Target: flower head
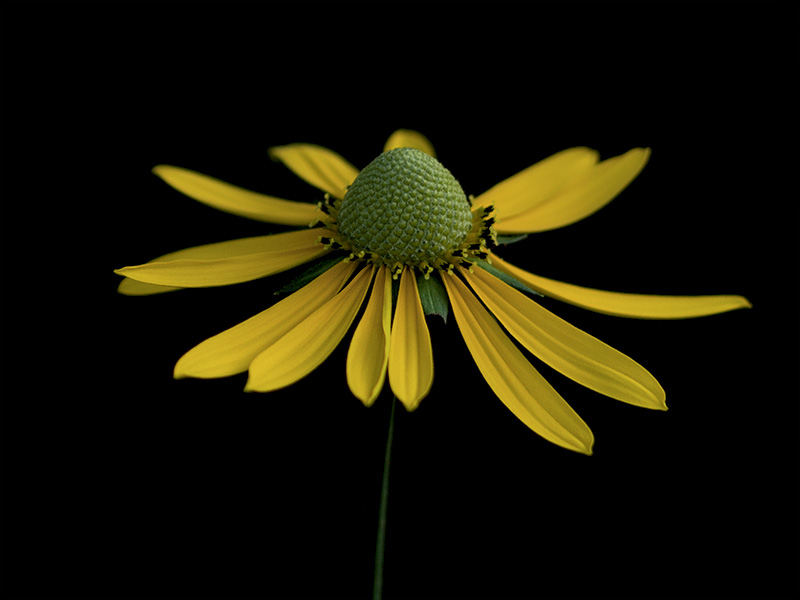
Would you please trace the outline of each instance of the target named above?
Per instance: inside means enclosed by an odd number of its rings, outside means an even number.
[[[472,227],[472,215],[467,198],[458,182],[435,158],[415,148],[396,148],[383,153],[363,169],[345,194],[338,216],[339,231],[354,248],[368,252],[388,264],[398,263],[415,266],[434,263],[444,259],[445,253],[460,246]]]
[[[612,316],[659,319],[698,317],[751,306],[742,296],[651,296],[590,289],[541,277],[503,261],[497,254],[498,235],[539,232],[569,225],[604,207],[638,175],[648,161],[650,150],[639,148],[603,161],[589,148],[566,149],[507,179],[477,197],[468,197],[452,173],[437,160],[431,143],[419,133],[400,129],[388,139],[383,152],[360,172],[331,150],[304,143],[271,148],[271,155],[325,194],[317,205],[290,201],[248,191],[185,169],[163,165],[153,171],[175,189],[218,209],[252,219],[303,228],[288,232],[204,245],[171,253],[144,264],[119,269],[121,294],[138,295],[245,282],[312,262],[302,287],[262,312],[190,349],[175,365],[175,377],[213,378],[248,372],[247,391],[267,392],[288,386],[310,373],[332,353],[365,306],[351,339],[345,367],[351,392],[368,407],[378,398],[387,377],[393,392],[409,411],[415,409],[430,390],[433,379],[432,347],[425,315],[449,305],[477,367],[501,401],[532,430],[555,444],[591,455],[593,436],[587,425],[539,373],[508,335],[541,361],[588,388],[626,403],[653,409],[666,409],[665,393],[653,376],[635,361],[549,312],[530,296],[531,291]]]

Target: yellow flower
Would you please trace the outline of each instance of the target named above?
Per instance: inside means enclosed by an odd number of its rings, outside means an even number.
[[[175,365],[174,377],[218,378],[249,371],[245,390],[267,392],[291,385],[319,366],[343,339],[365,302],[366,306],[352,336],[346,363],[347,380],[352,393],[369,407],[379,395],[387,375],[392,391],[408,410],[414,410],[430,390],[433,378],[432,348],[424,314],[452,308],[458,326],[477,367],[501,401],[531,429],[554,444],[591,455],[594,436],[585,423],[525,357],[505,332],[544,363],[592,390],[638,407],[666,410],[665,393],[654,377],[635,361],[549,312],[523,292],[533,292],[605,314],[646,319],[675,319],[708,315],[751,306],[742,296],[653,296],[594,290],[545,278],[506,263],[497,255],[498,235],[526,234],[563,227],[591,215],[612,200],[638,175],[650,157],[650,149],[637,148],[601,162],[596,151],[581,147],[564,150],[520,172],[476,197],[467,197],[454,176],[437,160],[431,142],[415,131],[399,130],[388,139],[383,152],[361,172],[331,150],[306,143],[272,148],[269,154],[325,194],[317,206],[254,193],[180,167],[161,165],[153,171],[176,190],[217,209],[261,221],[303,228],[293,231],[205,245],[170,253],[144,264],[119,269],[121,294],[145,295],[185,288],[220,286],[249,281],[316,261],[303,280],[307,284],[262,312],[190,349]]]

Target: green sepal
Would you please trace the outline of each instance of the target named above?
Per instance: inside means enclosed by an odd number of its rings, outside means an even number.
[[[517,235],[496,235],[496,243],[499,245],[507,245],[519,242],[527,238],[529,234],[521,234]]]
[[[326,271],[343,260],[344,255],[336,253],[334,254],[325,256],[315,262],[308,268],[275,292],[274,295],[278,295],[293,292],[298,290],[318,277]]]
[[[417,273],[417,283],[419,294],[423,309],[425,315],[439,315],[446,323],[449,312],[449,300],[445,289],[442,284],[436,276],[431,276],[427,279],[421,274]]]
[[[544,295],[532,289],[512,276],[502,271],[482,260],[476,260],[475,264],[509,285],[522,292],[542,297],[544,297]]]

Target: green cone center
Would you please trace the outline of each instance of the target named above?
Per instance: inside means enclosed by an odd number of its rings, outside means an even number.
[[[434,158],[419,150],[411,148],[396,148],[380,155],[361,171],[345,195],[338,216],[339,231],[355,249],[371,252],[388,263],[399,262],[410,265],[433,261],[449,250],[456,249],[472,228],[472,216],[469,203],[460,185],[450,172]]]

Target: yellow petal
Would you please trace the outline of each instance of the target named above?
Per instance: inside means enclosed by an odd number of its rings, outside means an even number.
[[[346,375],[351,392],[367,406],[371,406],[381,392],[386,377],[389,349],[392,297],[390,276],[387,267],[383,266],[378,269],[369,302],[352,338],[347,358]]]
[[[743,308],[751,308],[751,304],[745,297],[734,295],[675,296],[633,294],[607,291],[583,287],[538,276],[504,261],[493,255],[492,265],[516,278],[541,294],[584,308],[609,315],[647,319],[679,319],[706,316]]]
[[[328,248],[315,242],[321,233],[319,229],[306,229],[298,231],[207,245],[172,253],[173,258],[166,260],[158,259],[145,264],[117,269],[115,273],[146,283],[162,286],[189,287],[205,287],[227,285],[245,282],[289,269],[319,257],[328,252]],[[259,248],[266,248],[256,252],[252,251]]]
[[[192,377],[203,378],[224,377],[244,372],[255,357],[330,299],[335,296],[355,269],[357,263],[343,262],[334,266],[299,290],[258,314],[243,322],[204,341],[190,350],[178,360],[174,370],[174,378]]]
[[[597,392],[627,403],[646,408],[666,410],[664,390],[651,374],[632,359],[590,335],[580,330],[548,311],[526,296],[482,269],[476,269],[473,274],[459,266],[461,273],[489,310],[511,334],[528,350],[551,367],[577,382]]]
[[[336,347],[347,332],[359,309],[368,290],[374,268],[365,268],[336,296],[323,305],[263,351],[251,362],[249,369],[249,376],[245,390],[264,392],[271,391],[288,386],[306,376],[324,361]]]
[[[420,150],[435,158],[436,154],[433,146],[429,140],[422,134],[413,130],[401,129],[394,132],[388,139],[383,150],[388,151],[395,148],[408,147]]]
[[[481,373],[500,400],[524,423],[535,432],[549,441],[565,448],[586,454],[592,454],[593,436],[588,426],[540,374],[534,368],[465,285],[455,276],[442,275],[457,323],[467,346]]]
[[[575,147],[557,153],[531,166],[496,185],[473,200],[473,207],[495,205],[498,222],[534,208],[548,201],[566,186],[583,176],[597,163],[598,155],[596,151],[583,147]]]
[[[174,251],[158,257],[148,262],[161,262],[177,260],[208,260],[226,258],[258,253],[282,251],[304,247],[316,241],[319,236],[332,235],[332,231],[325,229],[307,229],[292,231],[269,235],[243,238],[201,245]]]
[[[227,258],[233,258],[238,256],[268,252],[275,252],[304,247],[316,241],[316,237],[332,234],[329,230],[325,229],[305,230],[288,232],[277,234],[239,239],[202,245],[179,250],[158,257],[145,264],[181,260],[207,260]],[[185,288],[150,284],[125,277],[117,290],[121,293],[127,295],[148,295]],[[311,235],[310,231],[317,231],[317,236]]]
[[[125,277],[120,283],[117,289],[118,293],[129,296],[144,296],[153,295],[161,293],[180,290],[185,288],[169,286],[162,286],[144,283]]]
[[[152,169],[154,173],[175,189],[196,200],[222,211],[255,220],[283,225],[306,226],[320,216],[315,204],[302,203],[268,196],[247,190],[190,170],[168,165],[160,165]]]
[[[639,174],[646,164],[650,155],[650,148],[635,148],[622,155],[601,162],[594,166],[543,202],[520,214],[506,218],[498,211],[496,229],[498,233],[529,233],[550,230],[574,223],[592,214],[607,204],[621,192]]]
[[[338,198],[343,198],[346,188],[352,184],[358,174],[358,170],[338,154],[330,150],[317,145],[297,143],[283,146],[272,147],[269,151],[271,157],[282,162],[299,177],[308,183]]]
[[[433,363],[431,341],[422,306],[413,269],[407,267],[403,271],[400,282],[396,308],[391,332],[388,371],[391,388],[395,395],[409,411],[414,410],[430,390],[433,380]]]

